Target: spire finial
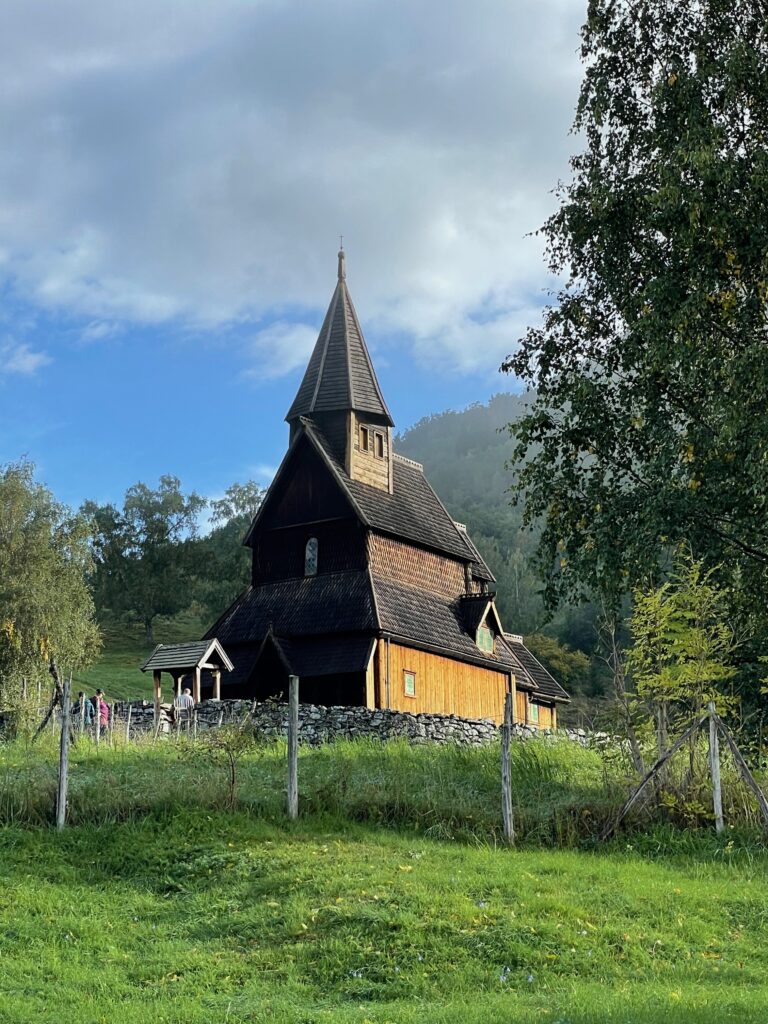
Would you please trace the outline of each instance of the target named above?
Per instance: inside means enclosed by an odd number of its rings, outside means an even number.
[[[345,268],[345,254],[343,246],[343,235],[340,235],[340,248],[338,254],[338,280],[345,280],[346,275]]]

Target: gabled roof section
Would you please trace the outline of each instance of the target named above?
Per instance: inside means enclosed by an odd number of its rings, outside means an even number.
[[[344,410],[353,410],[382,416],[390,426],[394,425],[380,389],[355,309],[346,284],[344,251],[339,253],[338,281],[305,374],[293,403],[286,416],[289,422],[300,416],[311,416],[316,413]]]
[[[204,640],[170,645],[158,644],[141,667],[142,672],[148,671],[191,670],[206,664],[217,664],[229,671],[233,670],[233,665],[216,637],[210,637]]]
[[[270,630],[280,637],[301,637],[377,630],[378,623],[370,578],[365,570],[352,570],[271,582],[251,587],[231,606],[211,629],[226,644],[260,643]]]
[[[549,672],[528,649],[524,644],[521,637],[506,633],[503,637],[506,646],[514,658],[518,661],[534,684],[537,693],[555,700],[564,701],[570,701],[568,694]]]
[[[395,454],[393,463],[394,485],[392,494],[357,480],[350,479],[336,457],[327,439],[313,422],[302,418],[301,422],[307,435],[312,439],[348,496],[350,503],[364,524],[373,529],[428,548],[449,554],[472,564],[474,572],[477,567],[477,550],[471,543],[466,532],[459,529],[426,478],[419,464]],[[482,578],[495,582],[486,566]]]
[[[479,627],[484,623],[488,624],[488,618],[492,620],[494,632],[498,635],[503,635],[503,630],[495,603],[487,594],[484,595],[464,595],[460,600],[467,631],[470,635],[474,635]]]

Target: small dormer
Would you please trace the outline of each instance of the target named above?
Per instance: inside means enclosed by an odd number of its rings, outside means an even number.
[[[466,595],[461,599],[461,603],[466,630],[473,638],[479,650],[486,654],[494,654],[496,650],[496,638],[504,634],[494,601],[486,594]]]

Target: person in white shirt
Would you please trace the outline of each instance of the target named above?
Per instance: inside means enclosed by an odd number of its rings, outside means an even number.
[[[182,692],[174,697],[174,712],[178,723],[190,721],[195,703],[189,688],[184,688]]]

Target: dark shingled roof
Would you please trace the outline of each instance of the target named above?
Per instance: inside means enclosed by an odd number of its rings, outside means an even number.
[[[395,637],[443,650],[470,662],[513,671],[517,670],[517,661],[512,658],[506,645],[497,643],[495,654],[479,650],[473,637],[466,632],[461,598],[451,599],[374,575],[373,582],[381,629]]]
[[[210,632],[203,640],[170,645],[158,644],[149,657],[141,667],[142,671],[161,671],[173,669],[193,669],[206,660],[206,654],[210,653],[217,662],[221,662],[225,668],[229,668],[229,660],[220,645],[214,632]]]
[[[390,426],[394,425],[379,386],[356,313],[345,282],[343,253],[339,253],[339,279],[304,377],[286,418],[288,422],[302,415],[339,410],[353,410],[376,414],[383,417]]]
[[[206,635],[215,636],[223,643],[261,642],[270,628],[279,636],[350,633],[377,628],[370,578],[365,571],[355,570],[273,582],[249,588],[224,614]]]
[[[505,642],[508,648],[519,662],[533,682],[536,692],[545,696],[560,700],[569,700],[568,694],[549,672],[522,643],[505,636]]]
[[[332,675],[365,671],[368,665],[374,638],[366,635],[347,636],[340,635],[321,637],[287,638],[276,636],[269,637],[281,655],[281,659],[290,673],[303,677]]]
[[[340,483],[349,495],[366,525],[375,530],[472,562],[474,575],[493,583],[494,578],[479,556],[465,532],[459,529],[427,480],[420,466],[412,461],[394,456],[394,469],[393,493],[349,478],[321,431],[312,421],[302,418],[301,423],[306,432],[315,442],[335,471]]]

